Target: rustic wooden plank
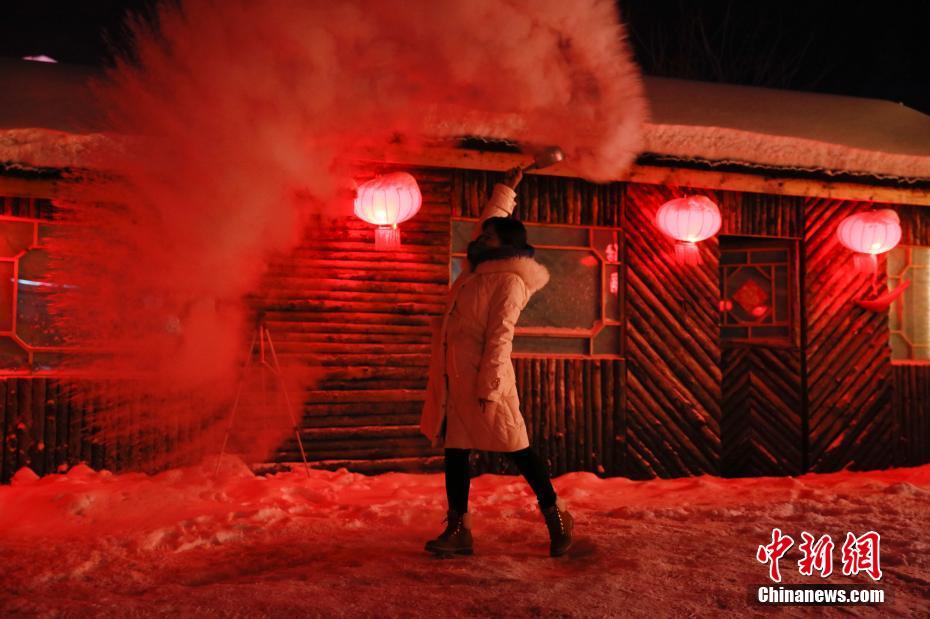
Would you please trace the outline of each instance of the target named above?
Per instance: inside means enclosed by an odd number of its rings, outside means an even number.
[[[532,396],[533,410],[536,414],[535,425],[535,434],[536,432],[535,445],[538,447],[544,444],[544,438],[542,435],[542,424],[544,421],[545,411],[545,407],[542,365],[544,362],[540,359],[533,359],[531,362],[532,374],[531,382],[532,386]],[[545,449],[542,456],[544,459],[548,457],[547,449]]]
[[[566,370],[567,360],[559,358],[556,362],[555,389],[555,420],[556,430],[555,434],[556,438],[556,455],[554,465],[554,475],[560,475],[566,472],[566,457],[567,445],[565,421],[566,377]]]
[[[42,454],[44,458],[44,469],[47,474],[56,472],[57,463],[56,461],[58,445],[57,421],[57,385],[53,379],[44,379],[40,379],[44,384],[43,404],[45,425],[44,432],[44,448]]]
[[[11,452],[10,473],[11,477],[23,466],[26,458],[23,452],[23,445],[28,438],[26,434],[26,428],[21,410],[20,379],[12,377],[8,379],[7,402],[10,418],[10,434],[8,441]]]
[[[545,377],[544,382],[545,396],[543,401],[544,417],[542,421],[544,440],[546,446],[547,458],[549,462],[550,473],[556,461],[559,447],[556,437],[556,367],[558,363],[557,359],[550,358],[545,360]]]
[[[754,346],[725,349],[723,357],[723,403],[724,413],[721,425],[721,440],[723,447],[721,458],[722,474],[729,476],[753,476],[796,475],[803,472],[803,427],[801,415],[804,395],[802,391],[800,369],[800,351],[789,349],[768,349]]]
[[[625,397],[625,468],[632,477],[675,476],[717,472],[719,468],[720,381],[717,312],[718,293],[716,239],[700,243],[702,263],[696,267],[687,268],[675,262],[671,243],[654,225],[655,214],[661,203],[674,196],[664,187],[629,184],[626,189],[624,215],[628,321],[626,352],[629,364]]]
[[[882,259],[875,278],[863,277],[853,269],[843,267],[850,255],[836,240],[835,229],[841,219],[856,211],[871,208],[873,204],[812,199],[805,203],[805,284],[807,296],[807,348],[810,469],[820,472],[890,466],[893,462],[891,415],[891,368],[886,315],[866,311],[856,306],[854,300],[885,286],[885,268]]]
[[[81,381],[81,398],[80,402],[82,407],[81,426],[80,457],[82,461],[90,466],[93,466],[91,437],[93,429],[93,417],[94,413],[93,396],[94,392],[92,384],[88,381]]]
[[[589,397],[592,414],[592,465],[597,472],[601,474],[606,473],[604,458],[603,431],[605,423],[605,416],[603,408],[603,364],[608,363],[603,361],[595,361],[592,365],[591,387],[589,391]]]
[[[574,400],[573,405],[574,434],[575,438],[575,459],[573,463],[573,470],[586,470],[585,458],[588,444],[585,440],[585,406],[587,398],[584,379],[585,371],[585,364],[579,361],[574,364],[573,391]]]
[[[0,483],[7,483],[12,475],[13,462],[12,461],[13,431],[15,427],[13,423],[13,416],[8,404],[9,379],[5,378],[0,378],[0,440],[0,450]]]
[[[45,459],[44,448],[45,432],[44,379],[25,378],[21,386],[22,390],[27,393],[28,399],[23,402],[23,417],[27,425],[30,438],[27,454],[28,465],[37,475],[45,475]]]
[[[930,400],[930,365],[915,363],[898,363],[893,366],[894,386],[894,407],[896,422],[896,466],[916,466],[930,462],[930,415],[927,415],[927,407]]]

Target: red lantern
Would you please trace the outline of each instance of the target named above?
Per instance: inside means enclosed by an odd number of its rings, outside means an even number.
[[[354,213],[361,219],[378,227],[375,234],[375,247],[380,250],[393,249],[400,246],[400,234],[397,225],[411,218],[419,211],[422,201],[421,193],[414,177],[404,172],[396,172],[379,176],[362,184],[358,189],[354,204]]]
[[[902,232],[899,219],[895,211],[890,209],[882,209],[853,214],[843,220],[837,228],[837,237],[841,244],[855,252],[854,263],[858,271],[869,273],[875,273],[877,265],[876,255],[887,252],[895,247],[900,240]]]
[[[706,196],[698,195],[679,198],[668,201],[659,208],[656,218],[657,225],[665,234],[676,240],[676,257],[682,264],[695,265],[699,263],[699,255],[696,244],[716,234],[721,225],[721,216],[717,205]]]

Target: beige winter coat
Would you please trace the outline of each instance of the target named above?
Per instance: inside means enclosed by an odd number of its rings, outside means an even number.
[[[483,261],[472,273],[466,260],[462,272],[450,289],[443,314],[435,318],[433,324],[432,350],[426,399],[420,421],[420,430],[435,447],[465,448],[503,452],[516,451],[529,446],[526,428],[520,409],[511,354],[515,323],[531,296],[549,281],[549,271],[531,257]],[[498,183],[473,232],[473,239],[480,235],[482,221],[493,216],[509,216],[514,207],[515,191]],[[479,399],[491,401],[482,407]]]

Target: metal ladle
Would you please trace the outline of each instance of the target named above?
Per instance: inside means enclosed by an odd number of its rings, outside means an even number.
[[[532,163],[522,168],[523,172],[545,168],[564,160],[564,154],[561,148],[557,146],[551,146],[540,150],[536,154]]]

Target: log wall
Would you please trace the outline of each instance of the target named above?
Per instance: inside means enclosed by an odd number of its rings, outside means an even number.
[[[0,456],[0,483],[6,483],[21,467],[29,467],[38,475],[52,474],[83,462],[93,468],[113,471],[138,470],[154,471],[198,461],[210,446],[199,440],[206,428],[193,426],[193,422],[169,415],[155,402],[141,396],[126,398],[126,385],[118,387],[112,381],[39,376],[0,378],[0,430],[4,439]],[[130,431],[101,432],[99,412],[112,402],[115,391],[123,398],[122,419],[137,426]]]
[[[553,358],[514,358],[521,409],[527,426],[530,443],[549,464],[551,475],[555,476],[572,471],[587,471],[602,475],[622,475],[624,471],[624,404],[623,399],[624,365],[622,360],[553,359]],[[486,452],[475,454],[473,465],[474,472],[517,473],[516,469],[505,455]]]
[[[429,364],[431,317],[441,313],[449,279],[450,211],[450,174],[412,169],[424,198],[419,215],[401,226],[402,248],[384,253],[374,248],[374,227],[350,215],[317,223],[303,244],[289,255],[272,264],[262,286],[260,305],[277,349],[283,361],[318,365],[322,371],[321,381],[307,395],[303,406],[302,437],[310,459],[328,467],[350,466],[358,470],[417,469],[440,467],[439,450],[433,449],[418,430]],[[284,444],[276,455],[277,460],[295,462],[301,459],[295,439]]]
[[[922,363],[894,363],[892,371],[893,405],[895,430],[895,466],[914,466],[930,462],[930,364]],[[930,246],[930,208],[921,206],[894,206],[901,219],[902,229],[902,244]]]
[[[893,407],[895,415],[893,422],[895,430],[894,453],[894,466],[916,466],[930,462],[930,364],[895,364],[892,369],[893,381]]]
[[[873,281],[843,267],[850,255],[835,240],[835,227],[843,217],[870,204],[728,192],[705,192],[722,204],[722,235],[776,237],[798,242],[799,260],[797,346],[722,346],[719,337],[718,240],[701,243],[701,265],[690,269],[674,263],[672,243],[654,227],[655,210],[674,190],[664,186],[629,183],[596,186],[576,180],[529,176],[521,187],[516,214],[528,222],[620,226],[625,232],[626,358],[599,360],[531,356],[514,358],[519,394],[531,441],[548,461],[553,475],[578,470],[640,479],[701,474],[765,475],[917,465],[930,461],[930,364],[891,364],[886,317],[857,308],[854,300],[884,287],[884,264]],[[319,366],[323,378],[304,398],[301,426],[309,457],[322,467],[346,466],[361,471],[440,469],[442,451],[431,449],[418,431],[429,353],[429,319],[440,312],[449,283],[450,216],[477,216],[499,172],[414,170],[425,198],[420,215],[402,226],[404,248],[388,254],[373,250],[373,228],[351,217],[318,223],[316,234],[270,267],[258,301],[279,351],[286,360]],[[81,388],[106,396],[106,383],[76,385],[59,377],[7,377],[0,380],[0,429],[4,438],[0,482],[24,465],[42,474],[83,461],[95,467],[120,470],[134,467],[144,451],[172,454],[198,430],[170,424],[158,434],[108,446],[93,440],[94,410],[63,398],[68,389]],[[897,206],[904,230],[903,243],[930,245],[930,217],[924,207]],[[47,200],[4,198],[0,205],[7,216],[50,217],[52,204]],[[475,472],[516,472],[509,461],[497,454],[475,453]],[[293,440],[281,446],[276,459],[293,462],[300,458]]]
[[[626,475],[636,479],[720,473],[721,380],[717,306],[719,295],[717,267],[718,249],[716,237],[699,244],[701,263],[693,268],[675,264],[674,245],[655,225],[655,216],[661,204],[675,196],[669,188],[658,185],[628,184],[624,222],[627,275],[627,312]]]
[[[854,470],[886,468],[894,462],[894,431],[891,405],[892,375],[887,314],[871,312],[857,306],[854,300],[875,295],[884,288],[887,277],[884,257],[880,255],[876,277],[867,277],[851,268],[851,253],[840,245],[836,237],[836,227],[843,218],[854,212],[871,208],[871,204],[812,198],[806,202],[804,246],[805,256],[806,354],[808,409],[808,469],[817,472],[836,471],[847,467]]]
[[[53,473],[61,466],[68,466],[84,461],[102,467],[103,461],[101,446],[93,444],[89,438],[90,417],[82,410],[72,410],[67,398],[57,398],[57,382],[44,379],[20,378],[7,378],[0,381],[0,426],[4,438],[2,459],[0,459],[0,481],[8,482],[12,475],[22,467],[27,466],[40,475]]]

